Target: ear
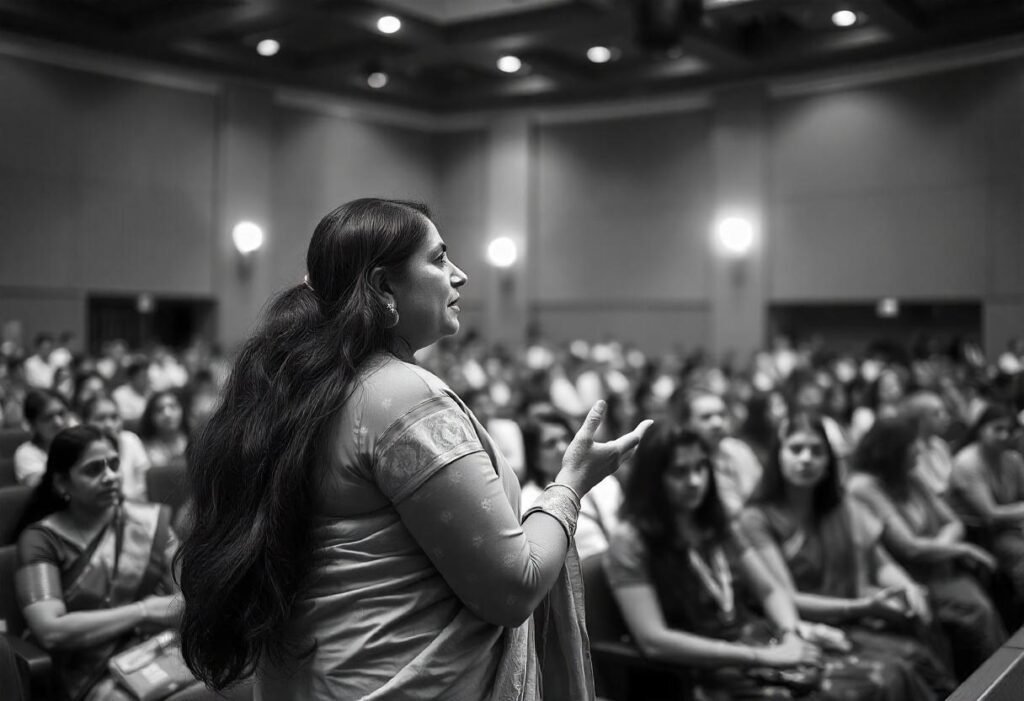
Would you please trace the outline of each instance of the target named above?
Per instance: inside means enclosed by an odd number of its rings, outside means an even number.
[[[387,270],[382,266],[377,266],[370,272],[369,279],[371,289],[380,297],[385,304],[394,301],[394,293],[390,284]]]

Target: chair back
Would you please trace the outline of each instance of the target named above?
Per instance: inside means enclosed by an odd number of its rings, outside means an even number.
[[[0,630],[6,628],[5,632],[15,637],[20,637],[26,626],[25,621],[15,595],[14,577],[16,569],[17,545],[7,545],[0,548]]]
[[[147,498],[150,502],[167,504],[175,515],[185,503],[188,497],[185,465],[181,462],[170,465],[150,468],[146,473]]]
[[[0,546],[8,545],[14,542],[16,535],[15,531],[23,516],[33,493],[34,489],[27,486],[15,485],[13,486],[0,487]]]
[[[9,486],[17,485],[17,480],[15,472],[15,465],[13,457],[0,457],[0,487]]]
[[[602,563],[603,554],[597,554],[584,559],[581,564],[585,593],[585,612],[588,635],[592,643],[605,642],[626,643],[630,642],[630,635],[604,571]]]
[[[19,428],[5,428],[0,430],[0,459],[13,458],[16,449],[23,443],[27,441],[31,438],[31,433]]]

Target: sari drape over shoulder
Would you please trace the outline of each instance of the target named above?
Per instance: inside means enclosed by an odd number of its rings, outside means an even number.
[[[548,699],[592,700],[593,685],[585,627],[579,562],[572,548],[553,589],[523,625],[505,628],[485,621],[453,591],[430,558],[445,556],[442,552],[426,553],[402,520],[395,505],[405,499],[417,499],[416,489],[451,462],[475,452],[485,452],[506,500],[518,516],[520,495],[517,478],[487,433],[458,396],[429,372],[394,359],[385,359],[364,373],[362,388],[370,384],[372,391],[355,391],[340,414],[333,443],[332,465],[327,469],[314,520],[315,565],[309,585],[294,608],[288,633],[299,640],[316,642],[312,655],[295,663],[261,662],[256,698],[275,699],[394,701],[400,699],[450,699],[454,701],[538,701],[549,688]],[[438,518],[449,522],[454,516],[444,511]],[[387,420],[377,421],[374,414],[387,415]],[[472,560],[463,565],[472,573]],[[411,407],[391,414],[406,403]]]
[[[174,591],[170,563],[176,543],[170,528],[170,510],[162,505],[126,502],[119,507],[114,519],[82,550],[77,536],[51,515],[27,528],[19,540],[19,565],[15,579],[18,602],[22,608],[46,599],[62,599],[68,612],[97,610],[127,605],[151,595],[169,594]],[[128,634],[92,647],[55,653],[55,664],[69,698],[93,700],[113,698],[115,684],[108,674],[107,663],[112,656],[149,636]]]

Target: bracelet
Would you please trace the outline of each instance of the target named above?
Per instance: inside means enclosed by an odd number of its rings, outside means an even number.
[[[575,501],[575,505],[579,508],[581,507],[582,501],[580,496],[573,487],[565,483],[557,482],[552,482],[545,487],[545,491],[555,488],[564,488],[570,492]]]
[[[571,546],[576,529],[580,506],[578,502],[573,501],[573,497],[569,494],[545,489],[534,506],[527,510],[522,517],[523,523],[533,512],[542,511],[556,520],[562,527]]]

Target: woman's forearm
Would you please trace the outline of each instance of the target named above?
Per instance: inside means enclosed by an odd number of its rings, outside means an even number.
[[[794,602],[799,613],[805,619],[819,622],[832,623],[840,623],[862,617],[865,613],[866,607],[864,600],[826,596],[808,593],[796,592],[794,596]]]
[[[33,631],[44,648],[51,649],[79,649],[106,642],[148,621],[146,611],[137,601],[136,603],[104,610],[69,612],[50,620],[43,631]]]

